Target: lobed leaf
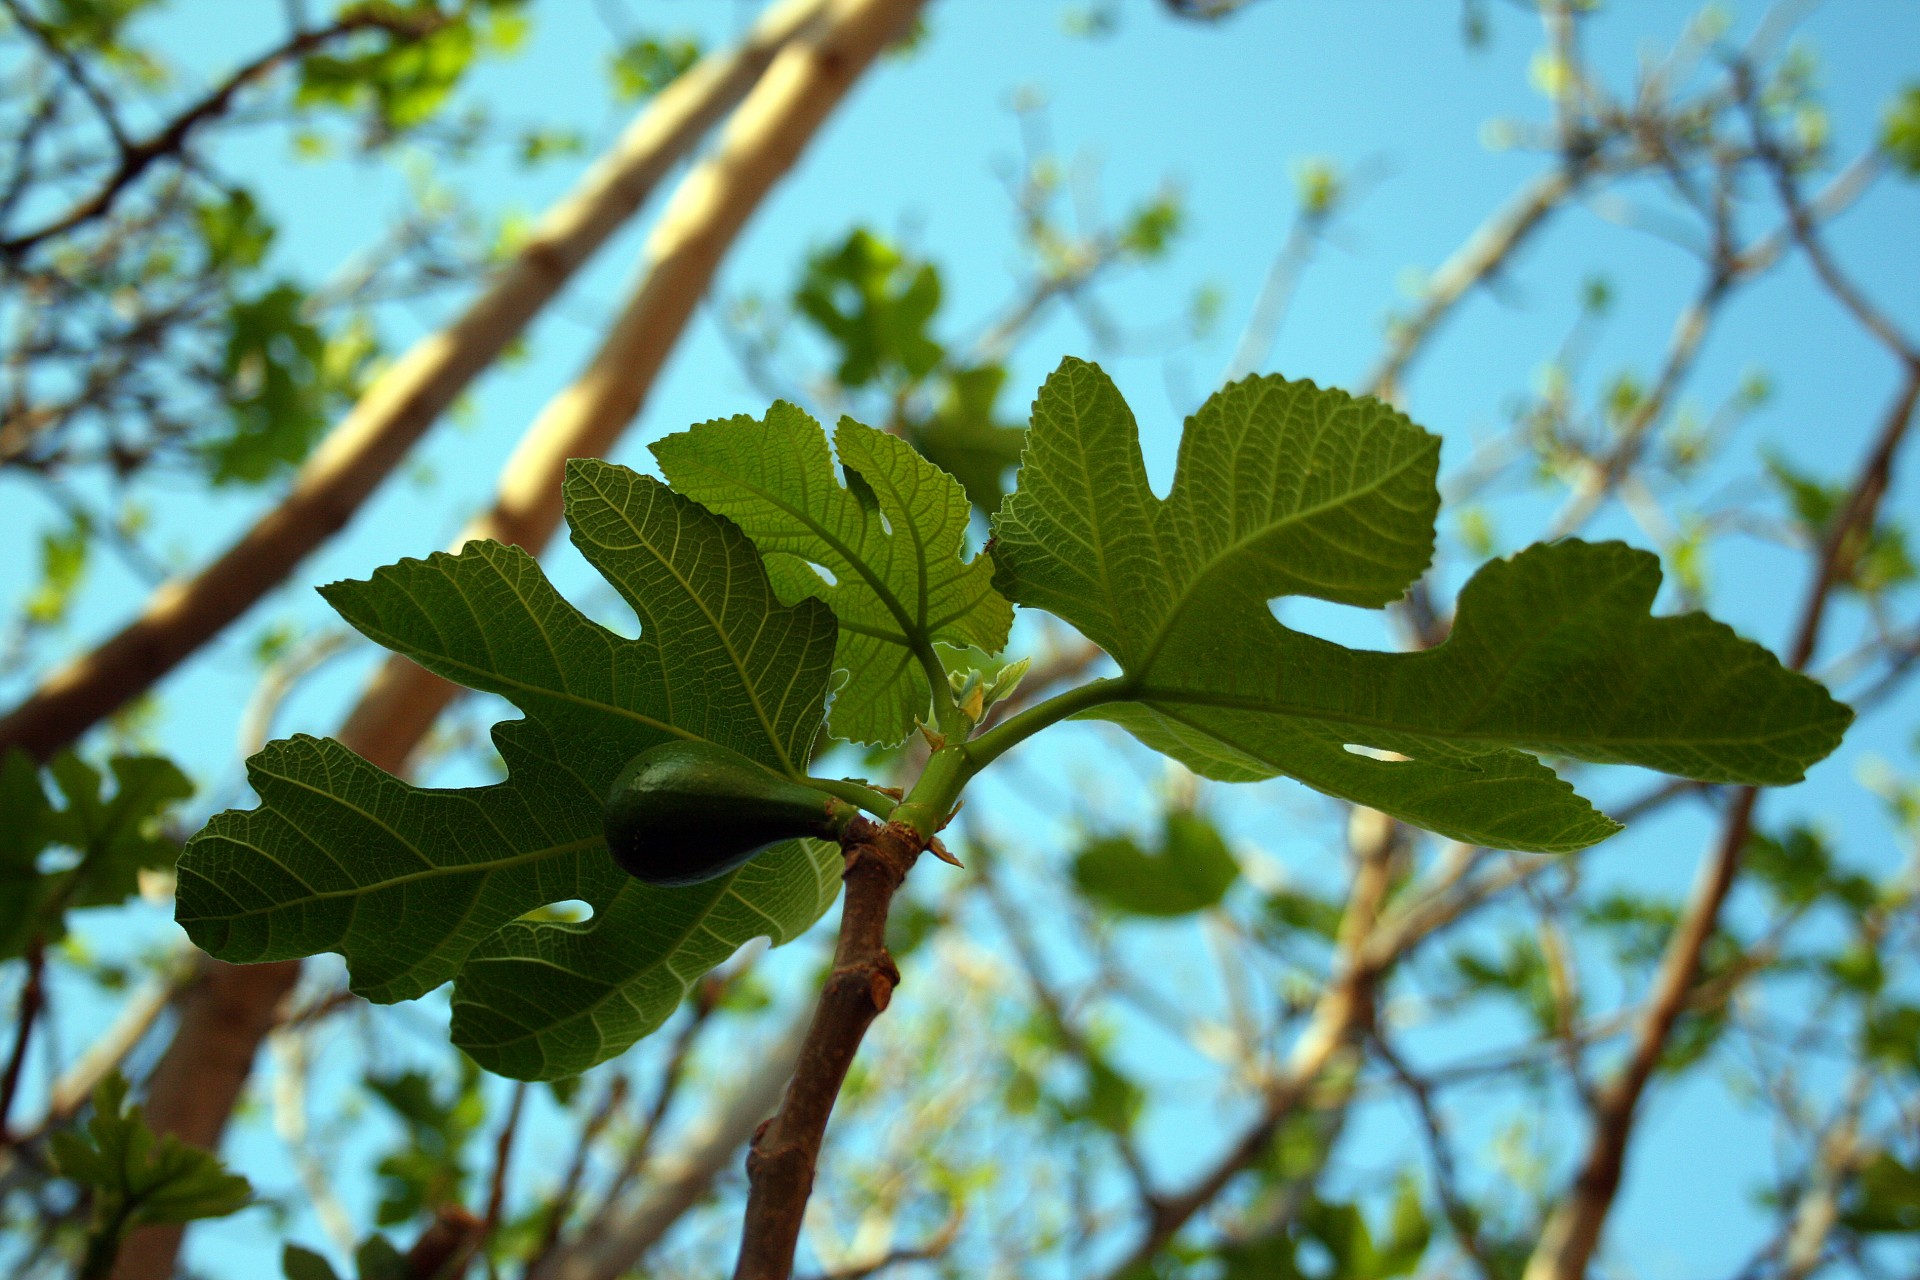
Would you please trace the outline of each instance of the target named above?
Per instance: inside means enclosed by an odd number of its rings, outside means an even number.
[[[355,991],[379,1002],[411,998],[453,979],[453,1039],[486,1068],[519,1078],[564,1078],[617,1053],[662,1022],[698,976],[756,935],[786,942],[824,913],[838,891],[838,850],[815,841],[784,844],[733,874],[690,888],[656,889],[617,870],[601,839],[602,802],[614,777],[631,756],[675,737],[715,742],[788,774],[799,775],[820,727],[837,628],[820,601],[781,605],[751,543],[731,524],[653,480],[596,460],[571,461],[564,491],[573,542],[636,610],[643,630],[631,641],[593,623],[558,594],[525,551],[489,542],[379,569],[369,581],[335,583],[322,593],[356,629],[444,677],[507,698],[526,715],[492,731],[508,777],[490,787],[421,789],[383,772],[338,743],[302,737],[271,744],[248,763],[260,807],[217,815],[182,855],[177,916],[200,947],[230,962],[269,961],[336,950],[346,958]],[[522,919],[542,906],[584,899],[595,913],[586,923]]]
[[[837,478],[825,434],[815,420],[791,404],[776,401],[762,423],[745,416],[707,422],[651,446],[673,488],[738,523],[760,549],[782,600],[818,597],[830,605],[841,626],[835,664],[849,673],[832,706],[833,734],[857,742],[894,744],[930,717],[932,691],[928,675],[935,643],[999,652],[1007,640],[1012,607],[992,586],[992,564],[984,557],[962,561],[970,506],[959,484],[899,438],[843,418],[832,442],[848,477],[845,486]]]
[[[1657,557],[1617,544],[1545,544],[1483,567],[1463,589],[1451,638],[1427,653],[1353,651],[1282,626],[1267,601],[1288,594],[1377,607],[1397,598],[1424,569],[1432,549],[1438,441],[1388,406],[1276,377],[1250,378],[1218,392],[1186,425],[1175,480],[1164,502],[1148,489],[1132,413],[1097,365],[1067,360],[1037,399],[1018,486],[996,521],[996,584],[1016,602],[1059,614],[1108,650],[1123,668],[1111,702],[1092,710],[1205,775],[1235,781],[1283,775],[1452,837],[1505,848],[1551,851],[1585,847],[1618,829],[1528,752],[1649,767],[1710,782],[1791,783],[1836,746],[1852,714],[1816,684],[1705,615],[1652,616],[1661,578]]]

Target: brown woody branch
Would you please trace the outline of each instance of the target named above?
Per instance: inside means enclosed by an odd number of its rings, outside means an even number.
[[[737,1089],[718,1101],[678,1148],[646,1162],[643,1193],[634,1202],[617,1205],[610,1199],[568,1240],[528,1270],[529,1280],[616,1280],[633,1272],[648,1252],[687,1211],[711,1194],[713,1185],[724,1170],[732,1166],[760,1124],[779,1105],[811,1020],[809,1013],[769,1039],[750,1056],[754,1067]]]
[[[746,1161],[750,1187],[734,1280],[788,1280],[826,1128],[838,1093],[870,1024],[886,1008],[901,977],[885,945],[886,922],[893,897],[925,846],[920,837],[904,826],[859,819],[843,839],[846,863],[842,921],[833,964],[779,1111],[755,1135]]]
[[[10,1123],[11,1112],[22,1077],[29,1047],[45,1004],[45,975],[43,942],[36,936],[25,949],[26,977],[21,990],[15,1022],[14,1040],[4,1071],[0,1073],[0,1149],[12,1144],[13,1139]]]

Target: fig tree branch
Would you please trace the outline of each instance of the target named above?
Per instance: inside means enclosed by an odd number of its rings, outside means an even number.
[[[755,1134],[747,1159],[749,1194],[734,1280],[788,1280],[826,1129],[838,1093],[870,1024],[889,1004],[901,977],[885,945],[886,922],[892,899],[924,847],[925,837],[898,824],[880,825],[858,818],[843,839],[846,862],[842,920],[833,962],[779,1112]]]
[[[601,455],[630,423],[725,254],[751,214],[868,66],[917,14],[922,0],[839,0],[782,49],[734,115],[716,153],[688,174],[647,242],[642,280],[599,352],[578,380],[549,403],[507,464],[495,504],[469,531],[539,551],[560,521],[560,472],[568,457]],[[238,967],[210,961],[199,1001],[190,998],[149,1090],[149,1117],[157,1131],[177,1133],[193,1145],[215,1147],[245,1084],[256,1049],[300,972],[297,961]],[[363,695],[339,736],[346,745],[388,771],[398,772],[452,696],[452,686],[405,660],[394,659]],[[116,1280],[164,1280],[171,1270],[179,1229],[154,1228],[150,1246],[127,1251]],[[325,446],[313,465],[325,466]],[[693,110],[683,96],[678,110]]]

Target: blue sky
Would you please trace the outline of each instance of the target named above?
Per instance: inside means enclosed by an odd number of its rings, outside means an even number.
[[[1175,182],[1190,222],[1169,260],[1106,291],[1108,310],[1143,329],[1181,316],[1195,287],[1216,286],[1226,301],[1215,337],[1172,354],[1103,358],[1139,413],[1155,483],[1169,478],[1180,417],[1217,378],[1293,213],[1293,167],[1309,156],[1382,172],[1306,276],[1266,369],[1348,386],[1362,378],[1380,350],[1382,323],[1415,281],[1543,165],[1539,156],[1487,148],[1482,127],[1493,118],[1540,119],[1543,106],[1526,81],[1538,27],[1510,6],[1491,3],[1492,41],[1480,51],[1463,46],[1457,5],[1436,0],[1267,0],[1221,28],[1170,22],[1142,0],[1123,2],[1117,32],[1097,41],[1068,36],[1056,0],[946,0],[931,9],[931,35],[911,58],[889,60],[863,84],[756,218],[722,272],[721,295],[785,292],[804,254],[862,223],[903,236],[942,266],[954,334],[992,316],[1015,285],[1011,210],[996,168],[1019,154],[1012,95],[1040,91],[1056,146],[1096,170],[1112,213]],[[317,626],[327,615],[310,586],[443,546],[486,492],[524,425],[583,363],[630,279],[645,218],[608,248],[534,331],[528,359],[488,376],[417,457],[433,483],[397,479],[279,592],[164,687],[158,742],[208,783],[207,805],[241,801],[235,725],[252,683],[250,640],[271,621]],[[1497,296],[1475,297],[1415,370],[1405,404],[1416,419],[1446,439],[1442,465],[1460,465],[1560,343],[1589,275],[1607,274],[1618,298],[1590,365],[1596,380],[1623,367],[1651,370],[1677,309],[1698,285],[1698,264],[1669,244],[1576,209],[1522,256]],[[1693,402],[1711,407],[1760,367],[1778,389],[1741,438],[1773,446],[1818,473],[1841,475],[1894,386],[1892,362],[1863,344],[1797,264],[1763,281],[1712,338],[1692,388]],[[1766,1145],[1705,1081],[1659,1099],[1614,1231],[1644,1275],[1685,1276],[1731,1269],[1739,1250],[1703,1222],[1739,1219]],[[262,134],[225,154],[270,193],[286,271],[321,279],[364,244],[407,200],[404,175],[382,165],[300,165],[277,135]],[[1883,101],[1919,71],[1920,6],[1898,0],[1848,0],[1817,8],[1803,29],[1818,50],[1843,158],[1869,143]],[[506,119],[571,121],[601,139],[618,123],[597,76],[609,38],[588,4],[536,6],[531,48],[479,72],[475,88]],[[1846,833],[1849,853],[1883,867],[1898,855],[1875,802],[1854,780],[1866,755],[1906,760],[1913,698],[1865,723],[1803,789],[1767,801],[1771,814],[1818,813]],[[700,316],[615,457],[646,468],[645,442],[697,420],[765,409],[707,314]],[[1919,189],[1892,184],[1845,218],[1833,235],[1842,260],[1908,325],[1920,324]],[[1716,614],[1778,647],[1802,587],[1799,562],[1755,543],[1729,540],[1712,565]],[[1699,813],[1673,813],[1608,846],[1600,874],[1678,891],[1688,880],[1709,826]],[[269,38],[279,7],[176,2],[162,19],[190,64],[217,68]],[[1594,24],[1589,56],[1610,84],[1624,81],[1645,49],[1670,45],[1693,6],[1635,0]],[[207,502],[154,500],[161,541],[196,563],[242,526],[270,495],[232,494]],[[448,175],[486,203],[537,211],[577,176],[568,162],[529,173],[501,158]],[[282,710],[279,731],[327,732],[370,659],[352,658],[312,683]],[[723,41],[751,12],[733,3],[663,0],[626,6],[639,20]],[[1019,405],[1061,354],[1098,355],[1077,323],[1059,316],[1021,349],[1008,400]],[[117,626],[142,591],[103,561],[72,625],[76,642]],[[0,531],[18,546],[48,519],[32,492],[0,480]],[[1508,547],[1537,528],[1546,506],[1523,496],[1493,510]],[[1230,810],[1236,833],[1289,851],[1257,797]],[[1332,608],[1310,616],[1346,638],[1380,640],[1378,629]],[[562,590],[584,591],[591,576],[569,550],[548,557]],[[433,309],[387,317],[396,348],[439,314]],[[0,564],[0,598],[14,600],[29,586],[20,556]],[[1753,475],[1751,447],[1740,447],[1720,484]],[[1892,510],[1915,514],[1912,475],[1891,495]],[[1594,531],[1646,542],[1630,524],[1611,516]],[[1068,777],[1067,747],[1037,768]],[[1600,797],[1631,793],[1627,781],[1599,783]],[[1349,1141],[1394,1141],[1375,1124]],[[1259,794],[1299,803],[1277,783]],[[1742,31],[1758,6],[1735,6]]]

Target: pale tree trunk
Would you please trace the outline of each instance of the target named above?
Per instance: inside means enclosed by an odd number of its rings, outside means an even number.
[[[63,665],[0,722],[0,754],[17,745],[43,761],[155,684],[280,583],[300,561],[344,526],[438,417],[486,369],[730,108],[742,100],[781,49],[819,20],[827,0],[780,0],[736,50],[702,60],[666,89],[571,193],[551,208],[536,225],[527,243],[451,325],[419,341],[380,377],[301,468],[286,496],[200,573],[166,583],[154,592],[137,618],[99,646]]]
[[[729,121],[716,152],[688,174],[648,240],[641,281],[597,354],[578,378],[548,403],[506,465],[494,504],[462,537],[497,537],[538,553],[560,523],[560,476],[566,457],[604,454],[634,417],[722,259],[749,217],[880,51],[906,31],[925,0],[839,0],[779,53]],[[178,1028],[152,1079],[147,1110],[157,1129],[215,1148],[243,1089],[257,1049],[298,977],[298,961],[235,967],[214,962],[183,999]],[[374,763],[397,773],[456,690],[408,661],[394,659],[381,671],[349,717],[339,738]],[[151,1228],[136,1235],[122,1255],[114,1280],[162,1280],[171,1275],[180,1234],[176,1228]]]

